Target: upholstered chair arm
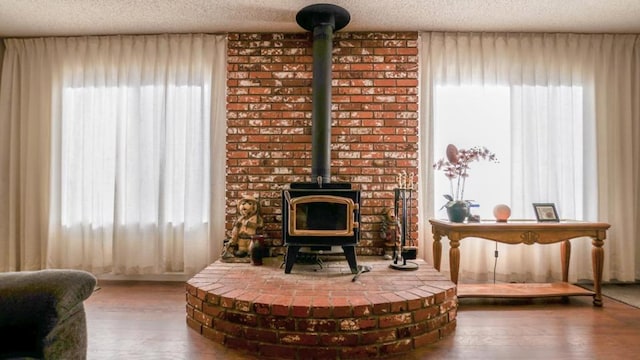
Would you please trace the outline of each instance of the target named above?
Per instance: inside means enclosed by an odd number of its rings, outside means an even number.
[[[86,357],[86,323],[83,302],[93,293],[96,283],[96,278],[88,272],[75,270],[50,270],[0,273],[0,357],[16,357],[81,359]]]

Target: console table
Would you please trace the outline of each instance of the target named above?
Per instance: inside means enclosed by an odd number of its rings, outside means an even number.
[[[593,295],[593,306],[602,306],[601,284],[604,259],[604,241],[610,225],[606,223],[585,222],[577,221],[543,222],[522,220],[505,222],[487,221],[476,223],[455,223],[444,220],[430,219],[434,239],[433,246],[434,266],[436,270],[440,271],[442,247],[441,239],[444,235],[450,242],[449,258],[450,264],[451,281],[457,284],[460,260],[460,241],[465,238],[470,237],[486,239],[508,244],[544,244],[561,243],[562,282],[551,284],[468,284],[458,285],[458,297],[527,297],[560,296]],[[570,238],[587,237],[592,239],[592,257],[594,284],[593,292],[568,284],[568,276],[571,247]]]

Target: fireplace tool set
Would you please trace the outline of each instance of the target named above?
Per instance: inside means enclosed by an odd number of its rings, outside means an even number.
[[[412,200],[414,192],[414,177],[413,172],[407,175],[405,171],[397,175],[398,186],[394,191],[394,212],[396,223],[396,239],[393,259],[393,263],[389,265],[390,268],[398,270],[418,270],[418,264],[414,262],[407,262],[407,260],[416,260],[417,252],[411,233],[412,225]]]

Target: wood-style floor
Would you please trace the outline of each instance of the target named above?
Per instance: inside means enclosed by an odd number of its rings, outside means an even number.
[[[603,308],[592,307],[592,297],[571,297],[567,303],[558,298],[539,300],[499,300],[461,299],[458,313],[457,328],[453,335],[432,346],[425,347],[397,359],[629,359],[638,358],[640,351],[640,310],[605,297]],[[185,325],[185,297],[184,284],[175,282],[131,282],[99,281],[100,289],[86,301],[88,337],[88,360],[107,359],[259,359],[254,356],[228,349],[201,336]]]

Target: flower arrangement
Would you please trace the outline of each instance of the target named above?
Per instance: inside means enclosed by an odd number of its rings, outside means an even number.
[[[469,163],[481,160],[485,160],[497,162],[497,158],[495,154],[490,151],[486,148],[477,146],[467,149],[458,149],[454,144],[448,144],[446,151],[446,157],[437,161],[433,166],[435,170],[442,170],[444,174],[450,181],[450,194],[443,195],[449,202],[445,206],[449,207],[453,202],[460,201],[464,201],[464,192],[466,180],[469,175]]]

